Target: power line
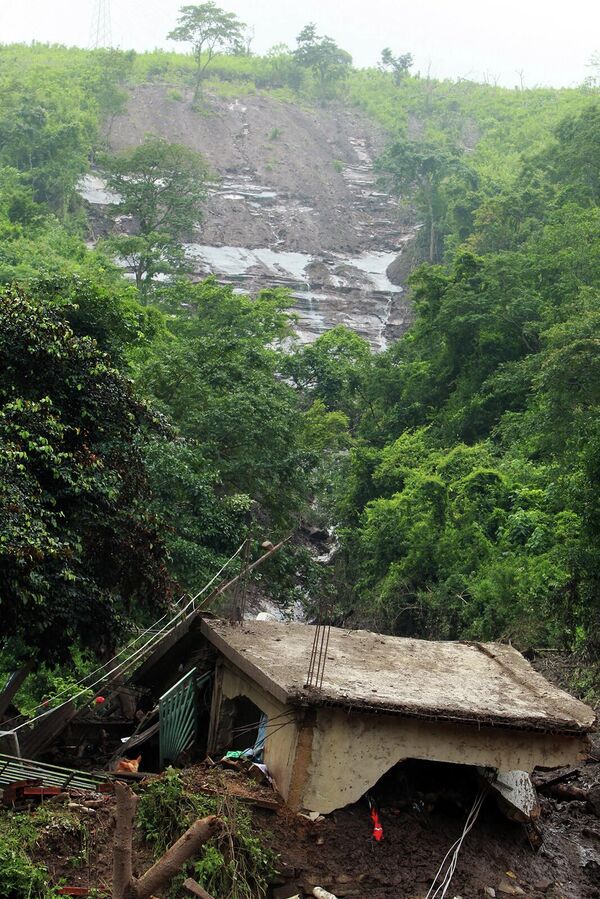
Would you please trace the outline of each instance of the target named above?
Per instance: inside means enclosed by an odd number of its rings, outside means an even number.
[[[111,0],[94,0],[94,7],[90,32],[90,39],[89,43],[90,49],[110,48],[112,44]]]
[[[25,721],[12,730],[17,731],[54,712],[88,692],[108,679],[124,674],[128,670],[146,654],[150,653],[162,639],[170,633],[187,615],[190,608],[195,612],[196,606],[196,601],[208,590],[225,570],[240,554],[245,545],[244,541],[233,555],[198,593],[193,596],[186,594],[188,601],[184,607],[179,607],[177,614],[158,630],[154,630],[170,613],[165,615],[132,641],[127,647],[117,653],[113,658],[79,680],[75,686],[84,687],[78,692],[59,704]],[[150,637],[146,642],[136,648],[136,644],[140,638],[150,633]],[[118,660],[121,655],[127,654],[132,649],[128,657],[118,662],[117,666],[109,667],[112,663]],[[68,692],[70,688],[65,688],[53,698],[55,699]],[[13,718],[3,722],[3,728],[18,718]],[[93,680],[92,676],[99,672],[103,672],[101,676]],[[90,678],[94,681],[89,683]]]

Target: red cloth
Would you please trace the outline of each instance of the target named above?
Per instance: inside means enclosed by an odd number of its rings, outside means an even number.
[[[383,828],[381,824],[377,810],[373,807],[371,810],[371,817],[374,825],[373,834],[374,839],[378,842],[382,841],[384,838]]]

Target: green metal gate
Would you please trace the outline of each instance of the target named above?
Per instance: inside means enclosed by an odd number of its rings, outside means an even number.
[[[183,677],[159,699],[159,718],[160,722],[159,739],[160,767],[164,767],[167,762],[174,764],[183,751],[191,745],[196,738],[197,730],[197,696],[196,667]]]

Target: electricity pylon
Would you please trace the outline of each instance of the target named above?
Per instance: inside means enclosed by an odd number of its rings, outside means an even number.
[[[90,40],[89,44],[91,49],[110,48],[112,45],[112,36],[111,17],[110,0],[94,0],[94,8],[90,32]]]

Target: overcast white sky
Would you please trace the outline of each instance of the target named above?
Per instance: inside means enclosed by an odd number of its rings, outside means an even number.
[[[560,86],[580,83],[591,71],[586,66],[594,52],[600,50],[600,0],[296,0],[223,0],[219,4],[255,28],[254,51],[263,52],[278,41],[293,45],[296,34],[311,20],[352,54],[356,65],[374,65],[384,45],[397,52],[412,52],[418,69],[425,71],[430,63],[433,76],[489,78],[511,87],[519,81],[518,71],[522,69],[526,85],[549,84]],[[87,46],[95,0],[0,0],[0,42],[40,40]],[[117,46],[139,50],[174,46],[164,38],[176,22],[178,7],[191,0],[111,0],[113,41]]]

